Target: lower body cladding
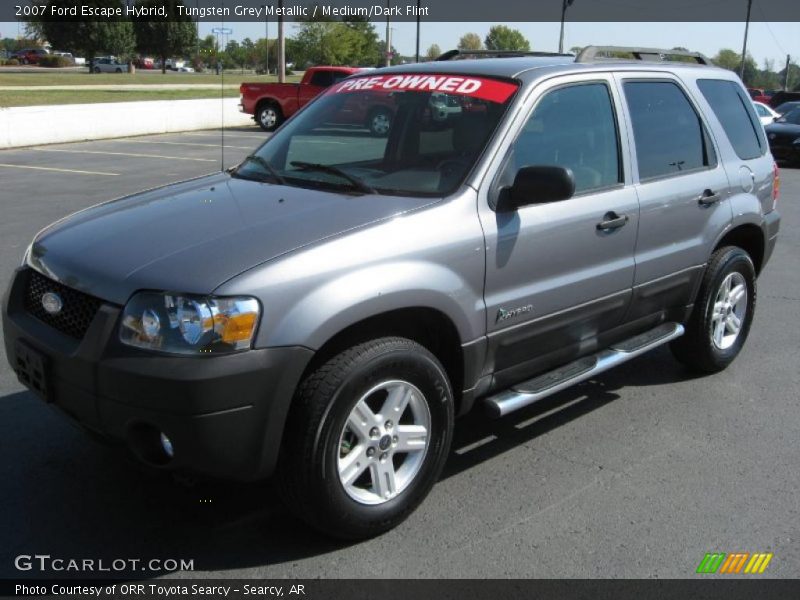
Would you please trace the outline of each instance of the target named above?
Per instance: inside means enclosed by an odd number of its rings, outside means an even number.
[[[13,369],[24,384],[83,427],[109,440],[125,443],[141,461],[155,468],[183,470],[231,479],[252,480],[269,476],[276,465],[284,423],[295,387],[313,354],[311,350],[299,347],[257,349],[228,355],[189,357],[155,355],[124,346],[118,340],[119,307],[101,304],[82,339],[75,339],[38,320],[26,311],[23,303],[29,271],[21,268],[15,275],[4,304],[3,321],[6,352]]]

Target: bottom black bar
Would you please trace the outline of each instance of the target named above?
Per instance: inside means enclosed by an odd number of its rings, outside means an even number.
[[[676,598],[698,600],[762,600],[800,598],[800,580],[759,580],[733,575],[729,578],[717,576],[700,576],[695,580],[389,580],[328,580],[306,579],[254,580],[240,579],[164,579],[133,582],[97,580],[0,580],[0,593],[4,597],[18,598],[53,597],[110,599],[129,598],[168,600],[184,598],[226,598],[230,599],[275,598],[314,600],[345,598],[349,600],[417,600],[429,598],[457,600],[555,598],[562,600],[610,599],[617,600],[671,600]]]

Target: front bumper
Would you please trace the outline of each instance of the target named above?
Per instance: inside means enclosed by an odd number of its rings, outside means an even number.
[[[31,349],[45,360],[46,399],[81,426],[111,440],[126,443],[143,462],[158,468],[193,472],[233,479],[250,480],[266,477],[274,470],[288,408],[298,382],[313,353],[302,347],[269,348],[217,356],[180,357],[141,351],[121,344],[117,336],[120,307],[103,303],[82,340],[77,340],[49,326],[26,312],[23,299],[29,268],[20,268],[15,274],[3,305],[3,326],[6,354],[15,371],[19,370],[17,349]],[[170,458],[160,451],[159,433],[164,433],[172,442],[174,456]]]

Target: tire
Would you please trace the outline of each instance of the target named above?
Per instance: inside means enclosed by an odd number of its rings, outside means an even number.
[[[93,73],[99,74],[101,71],[102,70],[98,67],[94,67],[93,71],[95,72]]]
[[[407,338],[387,337],[355,345],[322,363],[304,378],[297,390],[284,434],[278,473],[282,492],[288,506],[296,515],[320,531],[339,539],[360,540],[376,536],[398,525],[422,502],[440,475],[451,444],[454,414],[452,388],[442,365],[428,350]],[[403,407],[391,421],[384,413],[390,400]],[[425,440],[419,438],[427,420]]]
[[[122,70],[119,68],[118,67],[115,71],[115,73],[122,73]]]
[[[258,124],[264,131],[271,132],[275,130],[283,122],[283,116],[279,107],[273,103],[269,102],[260,105],[256,110],[255,119]]]
[[[686,326],[686,334],[669,344],[676,359],[694,371],[705,373],[714,373],[725,369],[737,356],[745,343],[752,323],[756,302],[756,278],[754,265],[748,253],[739,247],[729,246],[718,249],[711,257],[705,271],[693,312]]]
[[[373,136],[374,135],[380,137],[387,136],[391,128],[392,116],[390,111],[384,108],[380,108],[372,111],[369,116],[367,122],[367,126]]]

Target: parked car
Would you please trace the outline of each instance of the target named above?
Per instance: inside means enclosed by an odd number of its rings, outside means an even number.
[[[774,109],[776,113],[780,116],[782,116],[790,112],[796,108],[800,107],[800,101],[789,101],[783,103],[779,105]]]
[[[770,260],[779,233],[778,172],[749,96],[737,76],[696,53],[630,48],[637,61],[602,58],[620,48],[586,47],[580,54],[427,62],[358,73],[330,86],[235,168],[97,205],[55,222],[35,236],[10,284],[2,311],[6,356],[21,382],[89,431],[127,446],[139,460],[157,470],[198,472],[235,479],[259,479],[275,473],[290,510],[329,535],[355,540],[375,536],[400,523],[421,503],[441,474],[453,436],[454,418],[481,404],[495,416],[506,415],[668,343],[677,360],[699,373],[720,373],[730,366],[745,344],[754,316],[757,278]],[[350,108],[388,101],[395,105],[394,125],[381,137],[343,124]],[[454,96],[469,109],[433,119],[432,95]],[[742,375],[717,378],[723,388]]]
[[[800,91],[796,92],[778,91],[771,97],[768,103],[771,107],[776,108],[788,102],[800,101]]]
[[[240,111],[254,116],[254,120],[266,131],[273,131],[284,121],[330,86],[359,71],[359,68],[349,67],[316,66],[306,70],[300,83],[242,83],[240,87]],[[388,126],[386,112],[382,111],[368,116],[375,121],[375,129],[382,130]]]
[[[139,57],[134,61],[135,67],[142,69],[151,70],[155,68],[155,62],[153,58],[147,57]]]
[[[107,72],[116,73],[120,73],[127,72],[129,67],[128,63],[120,62],[116,57],[101,57],[95,59],[92,63],[92,71],[95,73]]]
[[[768,104],[772,95],[771,91],[766,90],[758,88],[748,88],[748,92],[750,95],[753,101],[759,102],[763,103]]]
[[[800,107],[797,107],[789,112],[779,117],[771,124],[766,127],[766,131],[772,153],[776,159],[784,161],[790,164],[800,164]]]
[[[194,73],[195,69],[193,67],[187,66],[182,66],[175,69],[177,72]]]
[[[761,102],[754,102],[755,108],[761,122],[765,126],[771,123],[780,116],[780,114],[767,105]]]
[[[38,64],[40,58],[49,54],[47,50],[43,48],[25,48],[27,49],[22,49],[12,54],[12,58],[16,58],[21,64],[26,65],[31,64],[33,65]]]

